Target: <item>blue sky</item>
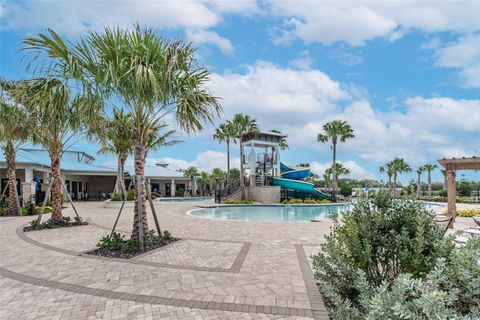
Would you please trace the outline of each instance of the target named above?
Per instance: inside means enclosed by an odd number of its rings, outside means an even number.
[[[357,138],[339,146],[338,159],[352,170],[352,178],[386,178],[378,175],[378,167],[396,156],[405,158],[413,167],[441,158],[480,155],[480,5],[478,1],[435,2],[390,2],[240,1],[89,1],[0,1],[0,75],[10,79],[29,77],[21,60],[21,40],[26,36],[52,28],[63,36],[73,40],[91,29],[101,30],[105,25],[117,25],[129,27],[135,22],[155,28],[160,36],[191,41],[198,47],[198,58],[212,73],[209,89],[220,98],[225,112],[217,124],[241,111],[256,118],[262,130],[278,129],[289,135],[290,149],[282,153],[282,159],[288,163],[310,162],[314,171],[320,173],[328,166],[331,156],[329,146],[316,143],[316,136],[325,122],[335,119],[345,119],[352,125]],[[150,154],[146,165],[153,165],[160,160],[168,161],[174,168],[194,164],[205,170],[225,166],[225,146],[211,139],[216,123],[194,138],[177,134],[186,143]],[[97,147],[81,140],[75,147],[96,155]],[[99,163],[114,164],[114,157],[97,156]],[[480,180],[480,173],[469,172],[466,177]],[[412,174],[400,178],[404,182],[416,177]],[[435,180],[442,180],[438,169],[433,176]],[[238,162],[238,151],[234,147],[233,156]]]

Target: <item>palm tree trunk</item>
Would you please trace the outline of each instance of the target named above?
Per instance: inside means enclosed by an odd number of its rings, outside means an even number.
[[[398,174],[394,173],[393,178],[393,195],[395,199],[396,197],[396,188],[397,182],[396,184],[397,180],[397,175]]]
[[[50,152],[51,161],[52,179],[52,213],[51,218],[54,223],[59,222],[62,218],[62,195],[61,176],[60,163],[61,159],[60,152],[54,150]]]
[[[240,181],[241,195],[241,199],[244,200],[246,199],[246,194],[244,178],[244,173],[243,160],[244,162],[243,155],[243,149],[242,140],[243,142],[242,136],[239,137],[240,153]]]
[[[333,193],[333,197],[335,197],[338,190],[338,184],[336,170],[336,142],[333,142],[333,154],[332,173],[332,181]]]
[[[417,183],[417,197],[420,197],[421,193],[421,176],[422,175],[418,174]]]
[[[431,171],[428,171],[428,196],[431,196],[432,195],[431,184]]]
[[[121,196],[123,198],[125,197],[124,190],[124,167],[126,158],[124,154],[119,152],[117,162],[118,162],[117,175],[114,193]]]
[[[18,204],[16,196],[16,157],[15,150],[12,144],[8,143],[5,148],[5,154],[7,162],[8,187],[9,188],[8,207],[7,212],[11,215],[17,214],[20,215],[20,208],[18,208]]]
[[[390,192],[392,187],[392,183],[391,179],[392,181],[392,176],[390,175],[388,175],[388,188]]]
[[[146,186],[144,173],[145,161],[145,147],[138,139],[134,139],[134,163],[135,179],[141,178],[141,194],[138,194],[138,180],[135,180],[134,197],[134,215],[132,232],[131,239],[135,240],[139,240],[139,229],[138,225],[139,221],[138,212],[138,197],[142,198],[141,205],[143,225],[143,235],[147,234],[148,230],[148,223],[146,213],[146,192],[145,188]]]
[[[228,139],[226,140],[227,146],[227,176],[226,181],[227,187],[230,181],[230,139]]]

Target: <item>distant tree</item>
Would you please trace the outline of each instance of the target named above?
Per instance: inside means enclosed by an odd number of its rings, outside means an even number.
[[[222,187],[226,179],[226,172],[218,168],[213,168],[210,175],[211,182],[214,189],[215,189],[218,187]]]
[[[443,188],[446,189],[447,189],[447,173],[446,169],[442,169],[441,172],[444,178],[443,183]]]
[[[421,176],[425,169],[423,166],[420,166],[417,170],[417,196],[418,198],[421,194]]]
[[[246,196],[245,184],[244,177],[245,175],[243,166],[244,160],[243,141],[246,135],[253,133],[258,133],[259,131],[256,120],[247,115],[240,113],[235,114],[232,120],[228,122],[239,141],[240,149],[240,186],[242,194],[242,199],[245,200]]]
[[[231,123],[226,122],[228,123],[220,124],[219,126],[215,131],[215,133],[213,137],[220,142],[225,142],[227,146],[227,175],[226,179],[228,185],[229,184],[231,180],[230,179],[230,143],[231,141],[235,141],[235,133],[234,128]]]
[[[323,128],[324,132],[317,135],[317,141],[324,143],[331,142],[332,146],[331,145],[333,155],[332,168],[332,182],[333,186],[332,191],[334,197],[338,189],[338,182],[336,170],[336,162],[337,142],[344,142],[347,140],[355,137],[353,131],[352,127],[345,121],[339,120],[335,120],[324,124]]]
[[[196,166],[189,166],[189,167],[185,169],[183,173],[185,177],[188,177],[189,179],[189,190],[191,195],[194,196],[193,192],[194,188],[195,178],[197,178],[200,174]]]
[[[396,198],[396,196],[397,178],[399,174],[411,172],[411,168],[407,162],[404,159],[396,157],[391,163],[393,172],[393,193]]]
[[[286,138],[284,138],[282,137],[279,142],[279,146],[280,150],[284,150],[289,149],[289,147]],[[281,134],[282,132],[275,129],[273,129],[269,131],[271,132]]]
[[[204,171],[202,171],[199,173],[199,177],[197,182],[200,189],[200,192],[202,196],[206,194],[206,188],[209,184],[210,180],[210,177],[208,173]]]
[[[12,89],[13,83],[10,83],[0,78],[0,86],[3,90],[0,94],[0,145],[4,153],[7,165],[8,189],[8,203],[7,214],[21,214],[21,210],[18,206],[18,202],[16,190],[16,154],[18,149],[29,139],[32,128],[29,122],[30,117],[25,109],[20,105],[13,102],[8,96],[7,90]]]
[[[380,173],[387,173],[388,179],[388,189],[391,190],[392,188],[392,178],[394,173],[393,170],[393,166],[392,162],[389,162],[385,164],[386,165],[380,167],[379,170]]]
[[[457,192],[459,196],[466,196],[464,197],[470,196],[473,189],[472,188],[471,184],[467,181],[459,181],[461,182],[457,183]]]
[[[240,170],[237,168],[231,168],[229,173],[231,181],[235,181],[239,180],[240,176]]]
[[[114,189],[114,193],[123,197],[126,197],[125,183],[124,179],[125,173],[125,163],[128,157],[133,151],[133,144],[131,134],[132,118],[131,114],[127,113],[120,109],[113,108],[113,118],[102,117],[90,124],[90,130],[89,134],[90,140],[98,141],[100,144],[99,154],[112,154],[117,156],[117,176]]]
[[[438,165],[434,164],[428,163],[423,166],[424,170],[428,173],[428,183],[427,188],[428,196],[430,196],[432,195],[431,182],[431,172],[438,167],[436,166]]]

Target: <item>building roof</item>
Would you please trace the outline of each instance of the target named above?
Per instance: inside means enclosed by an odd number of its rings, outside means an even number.
[[[437,161],[443,166],[443,167],[447,169],[451,169],[456,170],[454,169],[463,170],[479,170],[480,168],[480,157],[472,156],[474,157],[465,158],[467,157],[458,158],[446,159],[444,158]]]
[[[61,171],[71,174],[86,175],[99,175],[116,176],[118,168],[99,165],[94,163],[95,158],[82,151],[71,150],[64,152],[61,162]],[[42,168],[50,170],[51,166],[51,162],[47,150],[22,148],[17,151],[16,158],[17,165],[30,166],[36,167],[40,170]],[[172,179],[185,178],[182,172],[177,171],[160,166],[153,166],[155,167],[145,166],[145,177],[152,179]],[[3,152],[0,156],[0,167],[6,167],[6,161]],[[135,168],[126,166],[128,172],[133,173]]]
[[[95,158],[83,152],[70,150],[65,152],[62,158],[61,165],[61,170],[65,172],[92,175],[117,175],[117,169],[109,167],[94,164],[93,162]],[[17,164],[35,166],[41,168],[51,168],[51,161],[47,151],[39,149],[29,149],[18,149],[16,156],[16,160]],[[3,153],[0,156],[0,166],[6,166],[6,161]]]

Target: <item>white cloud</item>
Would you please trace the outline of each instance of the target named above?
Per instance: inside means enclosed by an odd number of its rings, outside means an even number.
[[[310,55],[308,50],[306,50],[299,53],[298,57],[290,62],[290,66],[291,65],[301,70],[306,70],[310,69],[314,61],[313,60]]]
[[[126,27],[131,27],[133,23],[140,22],[145,26],[157,28],[175,28],[179,27],[202,28],[208,28],[216,25],[222,18],[201,1],[70,1],[28,1],[21,3],[8,3],[4,6],[5,16],[4,27],[14,29],[24,29],[28,30],[50,28],[61,31],[62,34],[77,35],[88,29],[102,29],[107,25],[112,25]]]
[[[146,158],[145,166],[148,170],[149,174],[154,174],[156,169],[161,170],[157,165],[159,163],[167,163],[169,169],[176,170],[185,169],[190,166],[196,166],[201,171],[205,171],[209,172],[214,168],[219,168],[226,171],[227,167],[227,157],[226,153],[217,151],[208,150],[203,152],[198,153],[193,161],[189,161],[179,158],[166,157],[160,158],[152,157],[150,156]],[[134,163],[131,157],[126,162],[126,168],[129,172],[133,172],[133,167]],[[239,167],[240,161],[238,157],[231,157],[231,167]],[[116,161],[108,161],[105,165],[112,167],[116,167]]]
[[[210,31],[198,29],[196,30],[187,30],[187,37],[193,42],[199,45],[204,44],[211,44],[215,45],[223,52],[227,54],[233,53],[235,49],[229,39],[220,36],[218,33]]]
[[[436,59],[435,65],[438,67],[458,69],[459,70],[459,74],[465,86],[470,87],[480,87],[480,34],[473,34],[462,37],[457,41],[442,47],[437,46],[435,53]]]
[[[352,160],[349,160],[344,162],[340,161],[344,166],[350,170],[350,174],[344,177],[355,179],[374,179],[376,176],[364,168],[356,162]],[[321,163],[314,161],[310,163],[311,171],[316,174],[320,177],[322,177],[324,173],[327,168],[331,168],[331,163]]]
[[[427,32],[449,31],[459,33],[468,33],[480,30],[480,8],[476,1],[463,1],[459,2],[445,1],[430,2],[398,1],[377,2],[365,1],[326,1],[322,2],[310,1],[297,2],[291,1],[276,1],[272,0],[268,2],[271,12],[277,16],[284,18],[285,25],[277,40],[289,41],[297,37],[307,42],[316,42],[324,44],[330,44],[336,42],[345,42],[353,46],[363,45],[367,41],[383,36],[391,41],[397,40],[410,30],[415,29]]]
[[[339,153],[347,157],[354,154],[372,163],[379,164],[398,156],[405,158],[413,164],[430,161],[447,156],[463,156],[480,154],[480,141],[477,136],[480,120],[480,100],[455,99],[446,97],[427,98],[423,97],[412,97],[399,102],[394,111],[387,112],[379,111],[368,101],[368,94],[361,94],[355,86],[341,84],[319,70],[304,71],[300,70],[284,69],[268,63],[260,62],[248,67],[245,74],[229,73],[213,75],[212,90],[215,95],[223,97],[222,102],[226,114],[224,118],[230,118],[233,113],[244,112],[257,119],[262,130],[275,128],[287,134],[291,151],[301,147],[315,150],[320,149],[330,154],[329,146],[320,144],[315,140],[325,122],[337,119],[347,120],[354,129],[356,138],[339,145]],[[347,101],[347,106],[341,106]]]
[[[272,128],[282,129],[276,126],[285,124],[287,118],[289,123],[303,123],[306,117],[331,111],[334,107],[333,101],[350,99],[350,95],[342,87],[339,82],[333,80],[326,74],[318,70],[301,71],[292,69],[284,69],[270,63],[258,62],[248,67],[245,74],[230,73],[218,74],[212,74],[209,86],[213,94],[222,98],[221,102],[224,109],[226,118],[230,118],[234,113],[241,112],[249,114],[262,120],[260,122],[265,131]]]

